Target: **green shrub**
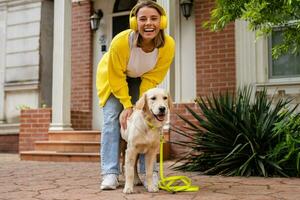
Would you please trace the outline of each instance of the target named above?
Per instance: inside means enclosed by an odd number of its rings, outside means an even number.
[[[284,169],[285,174],[289,176],[298,176],[299,178],[300,172],[300,114],[288,115],[286,120],[283,120],[275,124],[274,131],[275,132],[274,136],[278,142],[274,149],[271,150],[269,155],[270,159],[271,159]],[[283,115],[287,115],[284,112]]]
[[[193,123],[189,120],[180,115],[177,115],[188,125],[185,128],[173,127],[173,131],[189,139],[189,141],[178,141],[173,143],[189,148],[191,150],[179,159],[175,169],[190,171],[201,171],[207,174],[213,174],[247,176],[262,176],[285,175],[284,170],[277,161],[272,151],[277,145],[282,134],[275,133],[275,125],[287,120],[288,116],[293,112],[295,108],[289,110],[285,109],[292,100],[281,99],[275,102],[273,98],[269,99],[265,90],[256,93],[254,98],[251,100],[252,89],[246,86],[235,94],[227,92],[225,94],[213,95],[210,97],[200,98],[196,100],[202,114],[198,114],[186,105],[186,108],[192,116],[196,119],[197,123]],[[284,111],[284,114],[280,114]]]

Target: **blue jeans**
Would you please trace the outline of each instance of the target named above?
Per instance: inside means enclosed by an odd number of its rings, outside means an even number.
[[[101,147],[100,151],[101,157],[101,175],[110,174],[115,174],[119,175],[120,171],[119,156],[120,130],[119,115],[123,109],[123,105],[120,102],[112,93],[103,108],[103,126],[101,136]],[[129,93],[132,98],[131,100],[134,104],[138,100],[139,94],[139,87],[141,82],[140,78],[127,78]],[[139,157],[139,163],[140,173],[145,173],[145,159],[143,153]],[[155,169],[157,172],[157,168],[155,164]]]

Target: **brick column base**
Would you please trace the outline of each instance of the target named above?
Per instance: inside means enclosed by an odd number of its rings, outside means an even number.
[[[172,104],[174,105],[170,115],[171,127],[176,127],[183,128],[187,126],[187,125],[178,115],[178,114],[192,122],[197,122],[197,121],[188,111],[185,107],[186,106],[190,107],[195,112],[200,114],[200,110],[197,104],[193,103],[176,103]],[[176,158],[178,158],[182,156],[184,152],[188,152],[189,148],[174,144],[171,143],[171,157]],[[172,128],[171,128],[170,133],[170,141],[188,141],[188,138],[185,137],[180,135],[172,130]],[[188,132],[187,128],[186,131]]]
[[[37,141],[43,141],[48,140],[48,133],[49,125],[51,121],[51,109],[47,108],[46,109],[42,108],[40,109],[35,109],[21,110],[20,121],[19,145],[19,151],[25,151],[34,150],[34,142]]]

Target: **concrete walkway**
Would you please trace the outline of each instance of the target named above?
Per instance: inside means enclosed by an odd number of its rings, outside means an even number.
[[[159,191],[159,193],[149,193],[141,186],[135,188],[135,194],[127,195],[122,193],[122,185],[119,189],[112,191],[101,191],[99,188],[100,179],[98,163],[66,163],[44,162],[20,161],[18,155],[14,154],[0,154],[0,200],[82,200],[100,200],[104,199],[109,200],[136,200],[140,199],[179,200],[251,200],[300,200],[300,179],[292,178],[265,178],[249,177],[251,178],[239,177],[204,176],[194,173],[189,173],[175,172],[167,168],[172,162],[165,163],[165,175],[185,175],[191,177],[194,185],[199,185],[201,188],[199,192],[183,192],[175,194],[171,194],[164,191]],[[124,181],[120,180],[123,186]]]

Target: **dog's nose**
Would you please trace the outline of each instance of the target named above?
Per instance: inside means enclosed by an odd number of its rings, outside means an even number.
[[[160,114],[161,113],[165,113],[166,109],[164,106],[160,106],[159,109]]]

